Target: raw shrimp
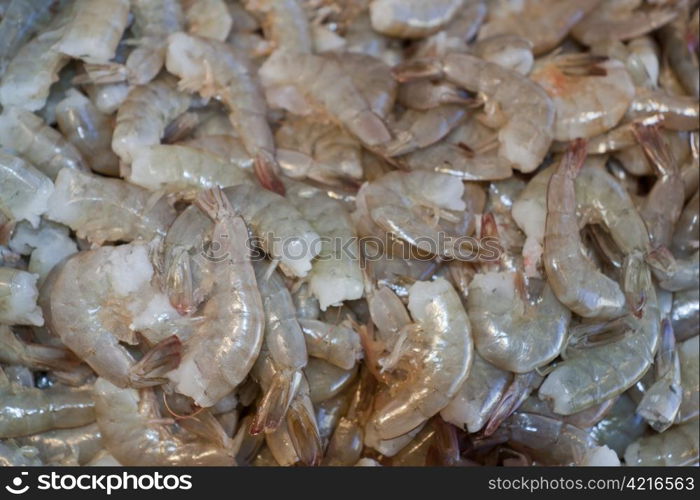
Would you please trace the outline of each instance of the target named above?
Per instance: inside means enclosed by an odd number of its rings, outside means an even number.
[[[700,446],[699,437],[700,429],[696,420],[674,427],[663,433],[642,437],[628,446],[624,454],[625,461],[628,466],[683,466],[694,465],[698,463]]]
[[[32,111],[37,111],[44,106],[49,95],[51,85],[58,80],[61,69],[70,61],[66,55],[51,49],[60,36],[63,28],[69,20],[70,8],[66,7],[53,19],[44,32],[16,50],[11,51],[13,57],[5,69],[4,58],[0,55],[0,74],[2,78],[0,82],[0,103],[5,107],[15,106]],[[46,2],[42,0],[38,2],[22,0],[16,0],[13,4],[24,5]],[[3,49],[7,46],[0,41],[0,45]]]
[[[324,113],[343,126],[365,144],[371,147],[385,143],[391,139],[391,135],[378,109],[364,93],[364,87],[358,87],[353,78],[371,78],[376,74],[374,69],[367,66],[373,61],[377,65],[384,65],[380,61],[368,56],[363,56],[365,66],[361,73],[347,71],[342,59],[328,54],[318,55],[284,51],[277,51],[268,58],[260,69],[260,78],[270,101],[277,104],[283,103],[285,108],[298,114],[308,114],[310,106]],[[379,95],[393,95],[393,89],[388,88]],[[391,105],[393,98],[385,100]]]
[[[394,138],[379,149],[387,156],[400,156],[429,146],[441,140],[463,121],[467,114],[465,105],[460,104],[446,104],[423,111],[408,109],[390,126]]]
[[[208,465],[229,466],[234,465],[233,451],[216,442],[208,442],[182,432],[175,432],[169,429],[161,418],[156,397],[151,389],[139,392],[133,389],[122,389],[101,378],[95,382],[95,410],[104,446],[121,464],[145,466],[191,466]]]
[[[698,56],[696,51],[692,49],[692,44],[687,41],[691,38],[692,22],[697,23],[697,17],[693,20],[687,18],[681,13],[677,19],[663,27],[659,32],[663,48],[664,57],[668,62],[685,91],[697,98],[700,92],[700,78],[698,74]],[[695,46],[697,50],[697,40]]]
[[[584,349],[577,355],[558,364],[539,388],[539,398],[552,401],[554,412],[565,415],[572,414],[602,402],[621,393],[636,383],[647,371],[653,360],[659,339],[660,318],[656,295],[647,266],[642,263],[631,264],[634,285],[644,299],[644,305],[640,311],[641,317],[629,314],[620,319],[623,335],[607,344]]]
[[[625,314],[625,296],[617,283],[597,269],[594,263],[582,252],[583,244],[579,233],[576,209],[575,179],[584,163],[586,152],[585,140],[577,140],[568,149],[555,173],[550,178],[547,190],[547,212],[544,239],[544,265],[549,283],[558,299],[573,311],[583,317],[612,318]]]
[[[538,167],[546,155],[552,140],[554,131],[555,107],[547,93],[537,84],[516,72],[467,54],[452,53],[447,55],[440,61],[410,61],[394,70],[400,81],[423,77],[435,77],[444,76],[449,80],[470,90],[484,95],[486,103],[486,117],[490,126],[498,128],[499,156],[511,162],[512,166],[525,173],[531,172]]]
[[[186,94],[177,90],[173,77],[164,76],[144,85],[134,87],[118,110],[112,141],[112,148],[124,163],[130,164],[141,147],[159,144],[168,124],[187,110],[191,102],[191,98]]]
[[[265,392],[257,410],[251,429],[253,433],[275,431],[285,417],[288,408],[295,396],[302,377],[302,370],[306,366],[308,358],[304,336],[296,317],[296,310],[290,293],[280,275],[276,272],[267,275],[269,265],[259,261],[255,267],[258,289],[262,299],[265,317],[264,339],[265,351],[272,366],[273,377],[261,384]]]
[[[661,246],[668,247],[671,243],[674,227],[683,209],[683,184],[677,164],[667,144],[665,144],[657,128],[638,124],[635,128],[635,135],[649,158],[657,174],[658,179],[654,186],[647,196],[640,211],[649,231],[651,243],[655,248]]]
[[[70,143],[74,145],[87,160],[92,170],[104,175],[115,176],[119,175],[119,160],[112,150],[111,146],[113,127],[111,118],[99,111],[90,100],[81,93],[71,88],[66,94],[65,98],[58,103],[55,111],[59,129]]]
[[[17,439],[15,440],[24,446],[31,446],[39,450],[39,457],[44,463],[54,465],[84,465],[88,462],[102,449],[101,436],[98,426],[94,423],[86,426],[67,429],[52,430]]]
[[[492,131],[483,125],[474,117],[468,117],[464,123],[458,127],[442,141],[428,147],[395,159],[408,170],[431,170],[452,175],[467,181],[479,181],[498,180],[511,177],[513,173],[510,161],[499,156],[497,152],[492,150],[494,135]]]
[[[41,215],[46,212],[48,205],[48,200],[54,189],[53,184],[49,178],[29,163],[18,157],[6,154],[0,150],[0,191],[0,212],[6,216],[10,221],[18,222],[26,219],[34,228],[38,227]]]
[[[353,329],[342,324],[335,325],[312,319],[300,317],[298,320],[304,334],[307,350],[310,355],[324,360],[344,370],[350,370],[362,357],[362,349],[358,333]]]
[[[255,273],[251,264],[247,223],[236,213],[220,188],[200,193],[195,203],[215,223],[210,237],[216,253],[206,264],[217,278],[202,310],[204,320],[184,346],[184,355],[178,368],[167,375],[179,393],[192,397],[199,406],[212,406],[234,389],[244,380],[253,365],[262,345],[264,313],[260,294],[257,289]]]
[[[421,252],[433,255],[454,257],[463,255],[463,249],[459,238],[447,238],[439,232],[442,229],[451,236],[459,237],[465,234],[471,215],[465,212],[466,204],[462,199],[464,184],[456,177],[440,173],[419,170],[407,173],[403,172],[390,172],[377,180],[364,184],[357,194],[355,217],[358,232],[363,236],[383,236],[378,231],[385,231],[401,241],[408,243]]]
[[[295,394],[287,394],[292,399],[286,403],[286,418],[282,415],[276,429],[266,433],[266,440],[276,459],[282,464],[290,465],[300,460],[307,465],[316,465],[321,459],[322,450],[318,427],[316,422],[308,385],[305,375],[301,374],[296,383]],[[263,387],[270,387],[279,376],[267,346],[264,345],[253,369],[254,375]],[[254,421],[250,432],[259,432]]]
[[[129,13],[129,0],[74,0],[71,19],[53,49],[64,54],[90,62],[106,62],[115,57],[118,44],[127,26]]]
[[[479,31],[479,41],[495,35],[506,34],[514,34],[530,41],[535,55],[546,53],[558,45],[567,35],[573,26],[596,7],[600,0],[587,0],[572,2],[563,2],[555,0],[530,0],[515,2],[508,0],[498,0],[489,4],[488,19]]]
[[[526,373],[546,364],[558,356],[564,345],[570,319],[570,312],[557,299],[549,285],[545,284],[539,297],[528,297],[527,286],[524,276],[518,272],[504,272],[477,274],[470,284],[467,299],[467,308],[474,335],[475,346],[480,355],[487,361],[501,369],[517,373]]]
[[[661,340],[654,364],[655,370],[655,382],[646,391],[636,410],[639,415],[646,419],[650,426],[658,432],[663,432],[673,424],[679,411],[683,395],[683,389],[681,385],[681,371],[679,354],[675,346],[675,341],[671,323],[668,319],[663,319],[661,327]]]
[[[417,0],[373,0],[370,4],[369,9],[372,26],[376,31],[387,35],[404,38],[420,38],[437,32],[449,23],[463,6],[464,0],[439,0],[428,3]]]
[[[678,348],[678,353],[680,358],[681,380],[681,386],[683,391],[683,395],[677,421],[680,423],[696,419],[700,411],[700,391],[699,358],[699,341],[700,337],[696,335],[680,344]]]
[[[42,326],[44,322],[42,311],[37,305],[38,291],[36,284],[38,276],[22,270],[4,267],[0,267],[0,323]]]
[[[635,94],[634,85],[624,65],[617,60],[606,60],[587,53],[557,55],[539,60],[532,71],[531,78],[546,90],[553,102],[556,109],[556,116],[554,126],[554,139],[560,141],[568,141],[578,138],[589,138],[601,134],[614,127],[623,117]]]
[[[675,254],[682,256],[686,256],[691,254],[700,247],[700,192],[696,192],[691,199],[687,202],[678,220],[677,226],[672,239],[672,249]]]
[[[220,157],[199,149],[183,145],[159,145],[141,146],[133,157],[133,161],[130,166],[122,169],[125,180],[153,191],[180,192],[191,190],[211,188],[215,186],[226,187],[253,181],[247,171],[234,164]]]
[[[677,340],[681,341],[689,338],[697,334],[700,321],[700,292],[696,287],[673,294],[673,303],[671,313],[671,318],[675,335]]]
[[[457,294],[448,282],[440,277],[431,282],[417,282],[410,287],[408,307],[414,320],[405,330],[407,336],[400,350],[399,366],[406,371],[406,379],[398,381],[387,388],[386,398],[378,400],[368,426],[382,439],[390,439],[407,433],[444,408],[456,394],[466,379],[472,364],[472,344],[469,321]]]
[[[613,39],[618,40],[629,40],[646,34],[666,24],[676,17],[677,11],[668,6],[660,5],[643,5],[642,0],[603,0],[572,28],[571,33],[576,40],[589,46],[597,42]]]
[[[200,38],[181,33],[169,36],[166,63],[168,71],[178,76],[180,89],[199,93],[203,98],[214,97],[223,103],[229,112],[229,119],[238,133],[249,154],[255,158],[255,171],[264,186],[280,193],[284,193],[284,187],[277,177],[278,166],[275,157],[275,148],[273,136],[267,120],[267,105],[254,68],[247,56],[227,44],[210,39]]]
[[[98,110],[106,114],[110,114],[116,111],[124,102],[132,88],[128,83],[122,82],[115,83],[86,85],[86,91]]]
[[[180,362],[180,340],[175,336],[167,338],[153,348],[138,362],[120,342],[136,344],[135,324],[141,309],[147,308],[157,291],[150,282],[154,272],[149,259],[147,246],[142,244],[129,244],[116,247],[104,247],[76,254],[70,258],[57,270],[50,290],[46,307],[47,325],[52,332],[61,338],[62,342],[102,376],[121,386],[145,387],[164,383],[163,375]],[[164,306],[163,313],[168,315],[168,309]],[[172,312],[171,318],[177,317],[177,313]]]
[[[341,128],[333,125],[305,117],[295,118],[288,117],[276,133],[277,157],[281,168],[287,176],[296,179],[308,178],[326,184],[358,183],[363,177],[362,148],[360,143]]]
[[[638,88],[627,112],[627,119],[638,119],[658,114],[663,117],[663,126],[670,130],[690,131],[697,130],[700,117],[700,104],[695,96],[674,96],[660,90]]]
[[[498,405],[502,397],[513,378],[511,373],[500,369],[488,362],[477,353],[474,353],[474,360],[468,378],[448,405],[440,411],[440,415],[444,420],[470,433],[475,433],[481,430],[486,424],[492,413]]]
[[[604,418],[594,425],[589,432],[598,444],[607,446],[616,452],[619,456],[623,456],[625,450],[627,446],[643,435],[648,428],[643,418],[635,413],[635,404],[627,394],[622,394],[615,401],[612,407]]]
[[[417,110],[427,110],[445,104],[467,104],[471,102],[467,97],[466,94],[453,84],[446,82],[423,80],[402,83],[398,88],[397,102],[403,106]]]
[[[222,41],[226,40],[232,28],[234,21],[224,0],[182,0],[182,6],[187,26],[187,31],[192,35]]]
[[[558,419],[535,414],[517,412],[509,417],[498,431],[495,436],[515,443],[527,449],[528,453],[540,463],[548,465],[585,465],[589,457],[598,445],[587,432]]]
[[[41,118],[30,112],[16,108],[5,108],[0,116],[0,145],[11,149],[34,165],[53,180],[62,168],[84,171],[89,171],[79,151],[56,130],[46,125]]]
[[[274,50],[288,50],[309,53],[313,52],[313,42],[311,34],[311,30],[307,16],[298,0],[244,0],[246,9],[263,16],[263,29],[265,36],[271,43]]]
[[[0,361],[7,364],[14,365],[22,365],[37,371],[48,370],[53,370],[70,371],[79,364],[79,360],[69,351],[62,347],[24,342],[18,338],[8,326],[4,325],[0,325]]]
[[[359,263],[359,247],[351,218],[345,206],[340,202],[329,197],[321,190],[299,184],[288,186],[288,198],[301,213],[305,220],[313,221],[312,226],[321,238],[320,248],[307,279],[311,290],[318,299],[321,310],[325,311],[329,306],[340,305],[343,301],[361,298],[363,290],[363,281]]]
[[[217,156],[242,169],[252,169],[253,165],[253,160],[246,152],[241,141],[237,138],[229,135],[219,134],[213,135],[201,135],[179,142],[178,144],[198,149]]]
[[[0,24],[0,74],[4,73],[6,63],[25,43],[51,16],[51,10],[54,5],[54,0],[12,0],[2,14],[2,20]]]
[[[164,236],[168,227],[175,217],[175,211],[160,194],[152,195],[149,191],[119,179],[104,178],[72,169],[63,169],[56,179],[55,189],[49,200],[47,215],[49,219],[65,224],[75,230],[80,238],[85,238],[95,245],[100,245],[107,241],[129,241],[141,238],[147,241],[158,235]]]
[[[22,467],[27,466],[39,466],[44,465],[38,456],[40,452],[35,448],[27,446],[20,446],[10,440],[5,440],[4,442],[0,442],[0,466],[5,467],[18,466]]]
[[[356,365],[349,369],[343,369],[336,366],[321,359],[311,357],[303,371],[309,385],[309,395],[312,403],[316,405],[331,398],[336,396],[353,383],[358,370]]]
[[[0,393],[3,403],[0,409],[0,437],[14,437],[30,435],[53,429],[79,427],[95,421],[94,404],[92,397],[92,387],[70,388],[59,386],[41,389],[22,387],[0,381]]]
[[[131,30],[135,38],[136,45],[127,58],[125,65],[128,72],[129,82],[135,85],[143,85],[154,79],[164,65],[167,39],[168,35],[182,30],[185,21],[180,0],[131,0],[131,9],[134,19]]]

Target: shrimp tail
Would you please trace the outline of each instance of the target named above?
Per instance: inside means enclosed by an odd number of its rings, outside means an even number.
[[[269,152],[261,151],[256,156],[254,163],[254,172],[256,177],[262,186],[266,189],[281,195],[284,196],[286,191],[285,187],[280,178],[278,173],[279,169],[277,162]]]
[[[579,138],[572,141],[566,151],[564,161],[562,161],[562,166],[566,169],[565,172],[572,178],[576,178],[585,161],[587,154],[587,139]]]
[[[76,358],[72,352],[64,348],[46,345],[36,344],[26,344],[26,354],[28,363],[32,365],[44,366],[52,370],[66,371],[70,371],[80,364],[80,360]]]
[[[645,262],[652,268],[656,277],[658,278],[662,277],[667,279],[673,275],[677,270],[678,266],[676,260],[668,248],[664,246],[659,246],[646,254],[644,258]]]
[[[483,433],[486,438],[494,434],[505,420],[517,409],[533,390],[534,382],[540,378],[536,372],[529,372],[522,374],[516,374],[511,384],[507,390],[503,395],[498,405],[494,410],[489,419]]]
[[[392,73],[395,79],[400,82],[405,82],[429,78],[439,78],[443,76],[443,71],[441,66],[439,63],[429,59],[419,59],[402,63],[401,63],[392,68]]]
[[[176,250],[171,265],[166,269],[165,278],[165,286],[171,305],[182,315],[190,315],[196,308],[194,288],[191,267],[191,260],[187,251],[184,247]]]
[[[303,463],[309,466],[314,466],[319,465],[322,459],[322,446],[314,415],[300,402],[294,401],[289,409],[287,417],[287,423],[291,440],[295,450],[298,456]]]
[[[646,265],[641,257],[636,254],[630,254],[625,259],[623,265],[623,288],[627,301],[630,312],[638,318],[642,318],[643,310],[647,298],[645,290],[648,290],[647,284],[642,282],[646,273],[642,270]]]
[[[199,193],[193,203],[204,212],[212,221],[216,222],[222,218],[224,213],[235,213],[228,199],[224,194],[221,188],[217,186],[211,189],[205,190]]]
[[[678,169],[677,164],[669,147],[660,132],[659,124],[653,124],[635,123],[633,131],[634,135],[646,154],[659,177],[676,174]]]
[[[260,403],[256,414],[250,428],[250,433],[254,435],[264,431],[271,432],[277,429],[287,414],[288,409],[296,391],[300,377],[292,375],[287,372],[281,371],[275,375],[271,384]]]
[[[102,84],[119,83],[128,80],[129,76],[129,70],[122,64],[110,62],[111,63],[88,63],[84,64],[85,74],[79,75],[73,78],[72,82],[77,85],[96,84]]]
[[[166,373],[176,368],[180,363],[182,352],[182,342],[177,336],[173,335],[163,340],[157,344],[145,354],[143,358],[130,369],[130,380],[133,386],[139,388],[147,387],[162,384],[167,380],[163,377]]]

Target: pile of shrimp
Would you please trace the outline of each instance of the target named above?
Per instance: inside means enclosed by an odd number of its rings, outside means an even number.
[[[698,2],[694,0],[1,0],[0,5],[0,465],[257,466],[697,465],[699,460],[699,256],[700,252]]]

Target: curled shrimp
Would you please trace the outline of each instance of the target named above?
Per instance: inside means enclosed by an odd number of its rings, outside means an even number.
[[[443,77],[469,90],[483,94],[486,102],[485,117],[491,126],[498,128],[499,156],[509,161],[513,167],[525,173],[530,172],[539,166],[547,152],[553,138],[555,114],[555,105],[545,91],[537,84],[516,72],[467,54],[450,53],[440,61],[414,61],[393,69],[400,81],[423,77]]]
[[[134,87],[119,108],[112,138],[112,148],[124,163],[130,164],[141,147],[159,144],[168,124],[181,114],[185,112],[190,105],[191,98],[183,92],[178,91],[172,78],[168,77],[161,77],[145,85]]]
[[[533,70],[531,78],[545,89],[556,106],[556,115],[554,127],[554,140],[567,141],[577,138],[589,138],[605,132],[615,126],[623,117],[635,94],[635,88],[627,71],[621,62],[613,60],[602,60],[589,54],[566,54],[540,59]]]
[[[369,10],[372,27],[377,31],[384,34],[404,38],[420,38],[435,33],[448,24],[462,7],[464,0],[441,0],[427,4],[418,0],[401,1],[393,0],[374,0],[370,3]]]
[[[584,317],[610,318],[622,315],[625,310],[625,296],[617,283],[599,271],[582,251],[582,242],[579,232],[576,211],[576,196],[574,184],[579,169],[583,166],[586,154],[585,141],[575,141],[562,159],[557,171],[550,178],[547,190],[547,213],[544,240],[544,265],[549,283],[558,299],[573,311]]]
[[[475,348],[484,359],[501,369],[517,373],[526,373],[546,364],[558,356],[564,344],[571,314],[557,299],[549,286],[545,285],[540,297],[533,304],[528,296],[524,277],[521,273],[503,272],[491,272],[484,274],[477,274],[470,284],[467,299],[467,308],[474,334]]]
[[[698,74],[698,56],[688,41],[691,37],[692,24],[697,24],[697,8],[694,17],[686,16],[681,13],[678,18],[663,27],[659,32],[663,48],[664,56],[685,91],[697,98],[700,92],[700,78]],[[697,49],[697,40],[694,45]]]
[[[118,44],[127,26],[129,11],[129,0],[76,0],[73,6],[71,19],[59,39],[54,46],[54,50],[70,56],[92,62],[107,62],[115,56]]]
[[[439,278],[431,282],[417,282],[410,288],[408,306],[414,321],[405,328],[406,338],[399,347],[399,367],[406,372],[407,378],[389,386],[386,399],[379,399],[368,424],[380,439],[390,439],[407,433],[444,408],[455,395],[466,379],[472,364],[472,344],[469,321],[457,294],[446,280]]]
[[[48,327],[67,346],[99,374],[121,387],[131,386],[142,387],[160,384],[167,380],[162,376],[178,364],[180,359],[180,340],[174,336],[165,339],[154,347],[138,363],[122,343],[137,344],[135,329],[146,330],[137,326],[139,314],[148,309],[158,292],[150,281],[154,273],[145,244],[133,244],[114,247],[103,247],[90,251],[77,253],[63,263],[54,276],[45,308],[48,319]],[[179,315],[165,302],[155,314],[156,318],[162,315],[169,316],[172,323]]]
[[[597,6],[600,0],[588,0],[573,2],[560,2],[556,0],[537,1],[529,0],[518,2],[512,2],[508,0],[499,0],[491,3],[487,20],[479,32],[479,40],[504,33],[517,35],[531,42],[534,54],[539,55],[549,51],[558,45],[567,35],[573,26]]]
[[[204,320],[184,346],[184,352],[180,365],[167,375],[179,392],[192,397],[199,406],[207,407],[215,404],[243,381],[252,367],[262,345],[264,315],[262,301],[256,285],[257,281],[250,260],[250,250],[248,246],[248,231],[245,221],[236,213],[219,187],[199,194],[196,203],[214,223],[211,236],[215,253],[206,264],[213,273],[219,273],[202,311]]]
[[[603,0],[572,28],[571,33],[578,41],[589,46],[597,42],[610,39],[623,40],[629,40],[646,34],[666,24],[674,19],[678,13],[673,8],[663,5],[642,5],[648,3],[641,0]]]
[[[167,427],[168,421],[161,419],[157,401],[152,390],[139,391],[119,388],[103,378],[99,378],[94,385],[95,411],[104,446],[120,463],[125,465],[158,466],[234,465],[233,450],[228,449],[221,443],[207,441],[182,431],[177,432]]]
[[[263,185],[282,194],[285,189],[277,177],[278,166],[276,162],[274,138],[267,120],[267,106],[258,77],[251,62],[246,55],[226,44],[215,40],[200,38],[181,33],[169,36],[166,63],[167,70],[180,78],[179,89],[198,92],[204,97],[214,97],[223,102],[229,112],[229,118],[250,155],[255,158],[255,172]]]
[[[0,206],[0,212],[6,216],[10,221],[18,222],[26,219],[34,228],[38,227],[41,215],[45,213],[48,207],[48,199],[53,191],[53,184],[49,178],[38,170],[32,165],[18,157],[6,154],[0,151]]]
[[[82,238],[86,238],[97,246],[107,241],[129,241],[137,239],[151,240],[155,236],[164,236],[167,228],[175,217],[175,210],[167,204],[166,199],[158,195],[154,196],[148,191],[119,179],[104,178],[70,169],[63,169],[56,179],[55,189],[49,200],[47,215],[49,219],[68,225]]]
[[[694,465],[698,462],[700,453],[700,431],[696,422],[689,422],[681,425],[675,426],[663,433],[642,437],[627,447],[624,454],[625,461],[628,466],[683,466]]]
[[[284,51],[277,51],[268,58],[260,69],[259,74],[269,100],[279,104],[282,100],[286,109],[306,115],[310,106],[324,113],[343,126],[365,144],[371,147],[387,142],[391,139],[391,135],[377,106],[363,92],[364,87],[358,87],[355,78],[377,77],[378,71],[369,71],[365,65],[361,73],[351,72],[345,67],[342,59],[328,54],[318,55]],[[381,106],[393,104],[394,85],[387,84],[386,89],[379,95],[391,97],[382,99]],[[382,62],[369,56],[360,56],[366,66],[370,64],[387,67]],[[334,82],[328,86],[326,82]]]
[[[55,111],[59,129],[64,135],[68,141],[72,143],[88,161],[92,170],[105,175],[116,176],[119,172],[119,160],[112,150],[111,146],[113,127],[111,119],[106,115],[99,111],[89,99],[81,93],[71,88],[67,93],[65,98],[58,103]]]
[[[36,284],[38,275],[17,269],[0,267],[0,323],[42,326],[44,322],[42,311],[37,305],[38,291]]]
[[[88,171],[85,161],[77,149],[70,143],[56,130],[45,124],[41,118],[30,112],[16,108],[5,108],[0,116],[0,146],[10,148],[30,162],[53,180],[62,168]]]

